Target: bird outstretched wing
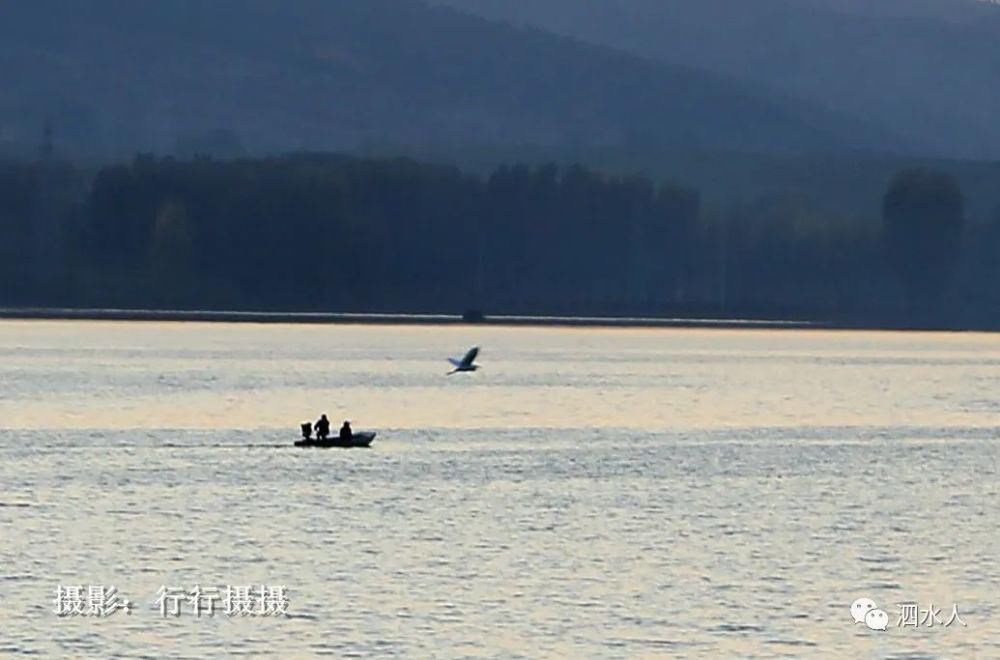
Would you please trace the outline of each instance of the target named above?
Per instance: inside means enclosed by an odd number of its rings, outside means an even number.
[[[459,360],[454,358],[448,357],[448,362],[457,368],[461,366],[462,364],[463,363]]]
[[[474,346],[466,353],[461,362],[461,366],[468,367],[472,365],[478,354],[479,350],[479,346]]]

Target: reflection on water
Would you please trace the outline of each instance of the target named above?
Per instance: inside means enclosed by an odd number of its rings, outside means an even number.
[[[350,655],[760,656],[997,657],[1000,653],[997,613],[998,408],[1000,339],[984,335],[730,331],[354,327],[0,322],[0,654],[101,656]],[[158,587],[262,583],[288,585],[293,616],[286,619],[160,619],[154,601]],[[56,584],[114,584],[141,606],[129,617],[60,620],[50,613]],[[292,450],[298,423],[321,412],[381,431],[371,451]],[[968,628],[897,629],[898,603],[910,600],[959,610]],[[890,629],[881,634],[853,625],[848,607],[859,596],[871,597],[890,613]],[[480,343],[483,371],[447,377],[445,357]]]

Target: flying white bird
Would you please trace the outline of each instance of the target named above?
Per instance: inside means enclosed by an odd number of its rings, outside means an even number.
[[[468,351],[461,360],[453,358],[448,358],[448,361],[452,364],[454,368],[448,375],[458,372],[476,371],[479,367],[473,363],[479,353],[479,346],[475,346],[468,350]]]

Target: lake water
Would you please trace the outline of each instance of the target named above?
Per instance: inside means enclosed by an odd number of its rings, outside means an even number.
[[[1000,657],[1000,443],[1000,337],[991,335],[761,331],[258,325],[0,321],[0,654],[63,657],[383,656],[620,657]],[[289,604],[287,617],[162,617],[155,598],[161,585],[189,589],[195,586],[285,585]],[[371,450],[296,450],[297,425],[322,413],[380,433]],[[57,617],[52,610],[58,585],[113,585],[136,606],[106,618]],[[945,622],[956,608],[964,624],[899,627],[900,602],[938,607]],[[890,617],[884,633],[854,623],[848,607],[858,597],[871,597]],[[482,371],[446,377],[446,357],[480,344]]]

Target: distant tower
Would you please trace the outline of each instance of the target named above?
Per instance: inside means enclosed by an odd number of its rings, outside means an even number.
[[[50,120],[46,119],[44,123],[42,142],[39,148],[39,154],[42,160],[50,160],[54,153],[53,134],[53,128]]]

